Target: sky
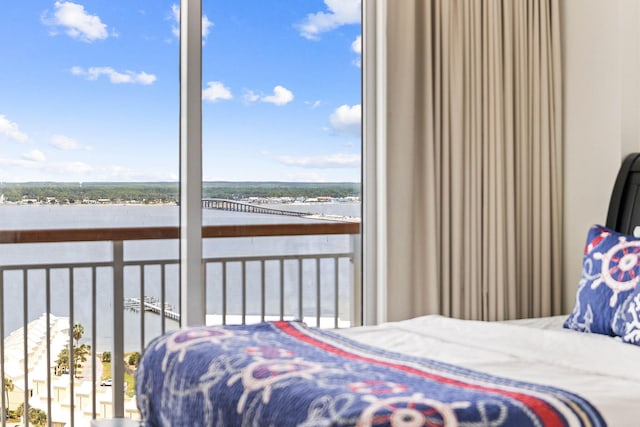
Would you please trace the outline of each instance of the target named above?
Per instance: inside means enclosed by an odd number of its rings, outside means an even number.
[[[179,1],[151,0],[31,0],[6,3],[0,18],[0,182],[66,181],[71,182],[121,181],[178,181],[179,171]],[[265,181],[360,182],[361,46],[360,0],[203,0],[203,181]]]

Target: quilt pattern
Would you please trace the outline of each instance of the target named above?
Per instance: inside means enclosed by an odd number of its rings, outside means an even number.
[[[509,426],[519,427],[604,426],[605,422],[594,407],[577,395],[555,388],[504,379],[427,359],[404,356],[357,343],[332,332],[309,328],[298,322],[268,322],[249,326],[196,327],[175,331],[157,339],[150,344],[138,367],[136,387],[138,404],[145,426],[288,427],[421,427],[446,426],[450,427]]]

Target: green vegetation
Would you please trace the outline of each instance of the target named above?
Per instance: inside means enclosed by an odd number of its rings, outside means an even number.
[[[241,183],[219,182],[205,182],[203,185],[203,197],[208,198],[219,198],[237,200],[252,197],[259,197],[263,198],[272,197],[288,197],[297,198],[299,197],[308,198],[325,196],[338,198],[343,197],[356,197],[360,196],[360,183],[302,183],[280,182],[245,182]]]
[[[177,200],[178,188],[177,183],[64,183],[44,182],[42,183],[6,183],[0,184],[0,194],[4,194],[7,201],[16,202],[25,199],[36,199],[40,201],[45,201],[49,198],[54,203],[53,198],[59,203],[80,203],[84,200],[110,199],[112,201],[136,201],[141,203],[149,201],[171,202]]]
[[[125,394],[129,397],[133,397],[135,394],[135,370],[131,369],[132,364],[130,362],[135,359],[136,361],[136,367],[137,365],[137,359],[139,358],[139,353],[135,352],[136,353],[131,353],[125,354],[125,359],[128,363],[129,366],[125,365],[124,381],[126,384],[126,390]],[[109,355],[109,361],[105,361],[104,354],[108,352],[104,352],[102,359],[102,366],[103,370],[102,372],[101,381],[106,380],[111,378],[111,359]],[[137,354],[138,356],[133,356]]]
[[[134,352],[129,354],[128,363],[130,366],[137,367],[140,357],[140,353],[138,352]]]
[[[130,397],[134,397],[135,395],[135,379],[134,375],[133,375],[127,371],[126,370],[124,376],[124,380],[126,383],[126,393],[125,391],[126,396]]]
[[[6,404],[8,409],[10,403],[9,400],[9,393],[13,391],[15,387],[13,382],[10,378],[4,377],[4,391],[6,394]]]
[[[39,182],[37,183],[0,183],[0,194],[4,194],[5,198],[8,202],[16,202],[26,199],[35,199],[41,202],[60,203],[80,203],[84,200],[92,200],[107,199],[112,202],[169,203],[178,201],[178,184],[165,182],[149,183],[74,183]],[[361,188],[359,183],[302,183],[280,182],[203,182],[203,198],[245,199],[251,197],[278,197],[307,198],[324,196],[337,198],[342,197],[360,196]]]
[[[104,357],[102,363],[102,365],[103,369],[101,379],[101,381],[111,378],[111,361],[104,361]]]
[[[83,364],[87,361],[87,357],[91,352],[91,346],[87,344],[80,345],[79,342],[84,332],[84,327],[79,323],[75,323],[73,327],[73,338],[75,342],[73,346],[74,372],[75,376],[79,378],[79,372]],[[70,350],[69,345],[61,350],[56,361],[56,372],[60,375],[61,373],[68,372],[70,368],[69,354]]]
[[[8,409],[6,419],[9,420],[16,421],[20,420],[20,419],[23,414],[20,413],[16,410],[12,410]]]
[[[38,427],[44,427],[47,423],[47,413],[40,409],[29,407],[29,424]],[[21,403],[16,410],[16,415],[24,413],[24,403]]]

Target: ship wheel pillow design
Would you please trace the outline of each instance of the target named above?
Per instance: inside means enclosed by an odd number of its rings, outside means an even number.
[[[574,309],[564,324],[565,328],[573,329],[578,331],[602,334],[614,336],[613,324],[621,307],[640,282],[640,239],[632,236],[625,235],[595,224],[589,231],[584,254],[582,275],[576,297]]]

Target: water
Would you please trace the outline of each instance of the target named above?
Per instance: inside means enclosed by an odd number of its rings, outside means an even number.
[[[41,206],[0,205],[0,230],[155,226],[178,226],[179,207],[175,206],[111,205]],[[292,237],[270,237],[207,239],[203,245],[203,257],[218,257],[348,252],[352,250],[350,236],[296,236]],[[0,265],[24,265],[112,261],[112,246],[110,242],[82,243],[0,245]],[[90,343],[91,321],[91,269],[77,269],[73,274],[74,290],[70,295],[68,270],[62,269],[51,272],[51,313],[58,316],[69,316],[72,303],[74,322],[81,322],[86,330],[83,342]],[[112,276],[110,269],[98,269],[96,275],[97,318],[96,323],[97,351],[109,350],[111,345],[113,317]],[[5,336],[23,325],[23,286],[22,272],[6,272],[4,278],[4,304],[2,308]],[[203,225],[213,225],[318,222],[294,217],[209,210],[203,210]],[[179,250],[177,240],[124,242],[124,260],[144,260],[177,259]],[[149,313],[145,315],[145,343],[141,343],[140,314],[125,311],[125,351],[135,351],[161,332],[161,316]],[[46,311],[46,291],[44,270],[29,272],[27,291],[27,305],[28,321],[34,320]],[[355,203],[325,203],[327,204],[270,206],[289,210],[360,217],[360,205]],[[298,314],[297,264],[285,262],[285,313],[294,317]],[[260,274],[259,263],[247,263],[247,314],[257,314],[260,310]],[[208,268],[207,293],[207,314],[222,313],[220,265]],[[277,314],[279,310],[279,274],[276,263],[267,263],[265,267],[267,313]],[[303,291],[305,315],[316,316],[315,262],[305,262]],[[227,292],[227,313],[241,313],[241,290],[232,283],[239,283],[241,276],[240,263],[228,265],[227,278],[231,286]],[[342,317],[349,317],[351,269],[346,260],[340,262],[339,295]],[[178,266],[169,266],[166,271],[166,301],[177,309],[179,305]],[[124,297],[140,297],[140,268],[125,268]],[[160,298],[160,269],[154,266],[145,268],[145,295]],[[333,315],[333,284],[322,287],[321,310],[323,314]],[[322,281],[333,280],[334,273],[332,262],[321,263]],[[169,320],[166,325],[168,329],[177,327],[177,323]]]

